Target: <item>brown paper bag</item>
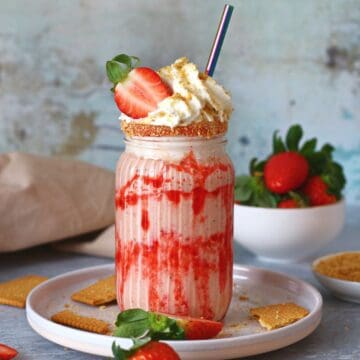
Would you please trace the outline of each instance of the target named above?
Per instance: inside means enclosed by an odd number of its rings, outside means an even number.
[[[22,153],[11,153],[7,154],[0,154],[0,252],[13,251],[85,233],[114,224],[114,209],[113,205],[114,189],[114,174],[110,171],[82,162],[57,158],[48,158]]]

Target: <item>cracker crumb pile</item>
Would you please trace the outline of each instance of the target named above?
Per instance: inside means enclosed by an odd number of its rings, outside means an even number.
[[[360,252],[349,252],[336,255],[320,261],[318,263],[313,269],[318,273],[330,277],[343,280],[358,282],[360,282]]]

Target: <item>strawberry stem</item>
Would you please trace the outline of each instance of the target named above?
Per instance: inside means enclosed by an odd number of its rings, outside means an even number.
[[[127,77],[130,71],[134,68],[139,65],[140,61],[139,57],[133,56],[129,56],[125,54],[119,54],[112,59],[106,62],[106,69],[107,75],[109,79],[115,86],[110,90],[114,91],[114,87],[120,82],[124,81]]]

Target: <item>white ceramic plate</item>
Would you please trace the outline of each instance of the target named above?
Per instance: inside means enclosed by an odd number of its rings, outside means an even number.
[[[313,272],[315,276],[323,286],[333,293],[337,297],[344,300],[357,303],[360,303],[360,282],[350,281],[343,280],[329,277],[319,273],[314,270],[319,261],[324,260],[328,258],[346,253],[360,253],[357,251],[355,252],[346,252],[336,253],[324,256],[319,258],[314,261],[312,266]]]
[[[180,354],[182,359],[227,359],[236,358],[263,353],[285,347],[302,339],[314,331],[321,321],[322,298],[318,291],[310,285],[300,280],[281,274],[254,267],[235,265],[234,270],[234,289],[232,301],[226,317],[224,329],[217,339],[193,341],[171,341],[167,342]],[[113,273],[114,266],[112,264],[87,268],[67,273],[51,279],[41,284],[32,291],[27,300],[26,312],[28,321],[32,328],[43,337],[60,345],[80,351],[102,356],[111,356],[111,346],[114,340],[126,349],[131,345],[131,340],[81,331],[57,324],[49,320],[52,315],[66,307],[86,316],[94,316],[113,323],[119,310],[115,304],[102,309],[72,302],[69,297],[73,292]],[[249,319],[249,309],[252,307],[283,302],[294,302],[305,307],[310,311],[309,315],[293,324],[283,328],[271,331],[267,331],[260,327],[257,321]]]

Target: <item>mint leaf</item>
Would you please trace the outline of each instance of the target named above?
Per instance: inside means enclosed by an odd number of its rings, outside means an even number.
[[[142,320],[149,319],[149,312],[148,312],[141,309],[136,308],[132,309],[126,310],[118,314],[115,324],[117,326],[124,322],[132,322]]]
[[[282,140],[280,136],[277,136],[278,132],[279,131],[275,131],[273,135],[273,152],[274,154],[286,151],[286,149],[285,145]]]
[[[128,355],[128,351],[123,350],[119,345],[117,345],[115,341],[112,344],[112,351],[115,360],[126,360]]]
[[[140,320],[140,321],[129,323],[125,323],[125,322],[116,327],[113,333],[113,335],[117,337],[136,338],[142,337],[147,335],[149,331],[149,322],[146,320]]]
[[[149,336],[144,337],[139,339],[133,339],[133,346],[131,347],[131,351],[137,350],[139,348],[145,345],[151,341],[151,337]]]
[[[286,144],[287,146],[290,151],[298,151],[298,146],[301,139],[303,135],[303,131],[300,125],[297,124],[290,127],[287,133],[286,140]]]
[[[149,313],[141,309],[130,309],[120,313],[117,318],[116,323],[115,322],[116,327],[114,331],[114,336],[120,337],[137,338],[146,335],[150,330],[150,326]]]
[[[117,318],[115,325],[116,325],[113,335],[119,337],[126,337],[140,340],[148,338],[155,340],[167,340],[184,339],[185,335],[184,330],[177,324],[176,320],[173,319],[164,315],[146,311],[139,309],[130,309],[120,313]]]

